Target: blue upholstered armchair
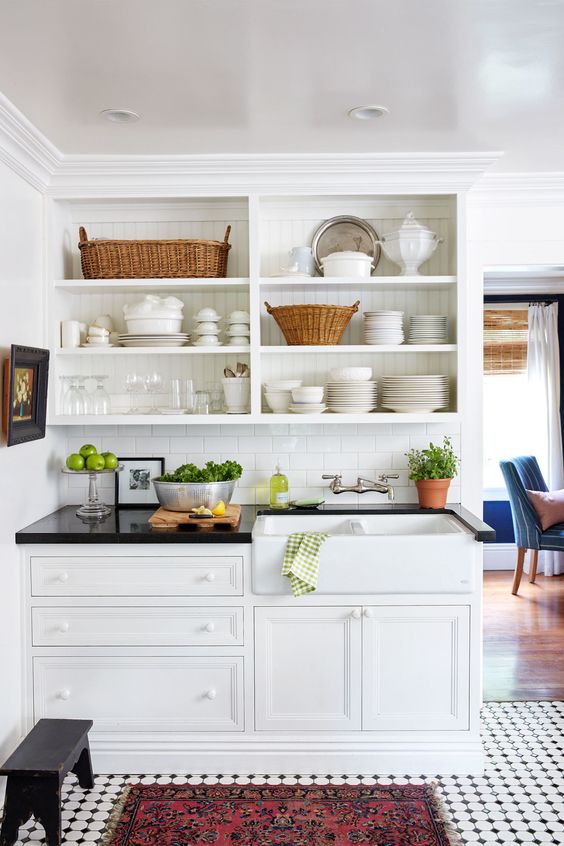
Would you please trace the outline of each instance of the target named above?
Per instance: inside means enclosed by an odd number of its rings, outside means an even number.
[[[539,550],[564,550],[564,524],[555,525],[543,532],[538,517],[527,495],[526,490],[544,491],[548,489],[535,456],[520,456],[500,462],[510,501],[515,538],[518,551],[512,593],[517,594],[522,575],[525,555],[527,550],[531,550],[531,560],[529,582],[534,583],[536,576]]]

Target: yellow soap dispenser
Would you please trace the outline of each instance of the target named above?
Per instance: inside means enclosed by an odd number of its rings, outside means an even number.
[[[287,476],[282,473],[280,467],[280,462],[278,461],[275,474],[272,475],[270,481],[270,508],[281,510],[289,508],[289,485]]]

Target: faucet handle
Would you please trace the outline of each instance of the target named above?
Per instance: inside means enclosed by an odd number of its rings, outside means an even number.
[[[378,477],[378,481],[382,482],[385,484],[391,479],[399,479],[399,474],[382,474]]]
[[[322,474],[322,479],[327,480],[335,480],[340,481],[342,478],[342,474],[337,473],[339,474]]]

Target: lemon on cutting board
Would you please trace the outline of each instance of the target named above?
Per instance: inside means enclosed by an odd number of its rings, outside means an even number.
[[[224,502],[220,500],[212,510],[212,514],[215,516],[222,516],[224,515],[226,510],[226,506]]]

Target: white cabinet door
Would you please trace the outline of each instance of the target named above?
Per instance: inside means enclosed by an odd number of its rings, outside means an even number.
[[[349,607],[320,608],[316,607],[288,607],[268,608],[255,608],[255,643],[256,729],[267,731],[328,731],[360,729],[360,686],[361,624],[360,610]]]
[[[113,732],[135,731],[172,732],[218,732],[243,730],[243,657],[106,657],[86,656],[36,656],[33,661],[35,719],[45,718],[93,719],[95,730]]]
[[[469,642],[470,610],[468,606],[398,606],[394,607],[366,607],[363,613],[363,730],[403,730],[407,731],[444,730],[468,730],[469,710]]]

